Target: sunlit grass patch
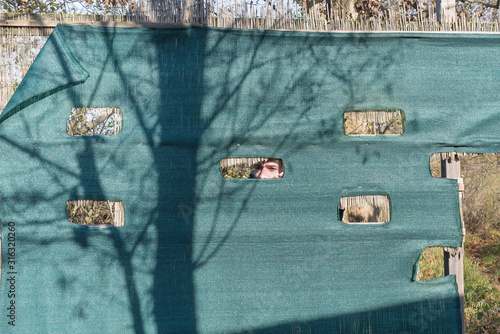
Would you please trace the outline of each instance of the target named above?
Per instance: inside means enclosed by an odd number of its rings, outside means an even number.
[[[490,277],[483,272],[478,262],[466,256],[464,260],[465,299],[466,327],[466,332],[471,334],[482,333],[500,333],[500,290],[492,281]]]
[[[417,281],[426,281],[434,279],[440,277],[444,277],[444,251],[443,247],[427,247],[422,253],[419,263],[417,278]]]

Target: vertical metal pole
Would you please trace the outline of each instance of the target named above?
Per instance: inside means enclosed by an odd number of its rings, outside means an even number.
[[[462,333],[465,333],[465,322],[464,299],[464,283],[463,260],[464,250],[462,241],[462,247],[458,248],[454,248],[444,247],[444,269],[445,275],[455,275],[458,287],[462,319]],[[444,178],[450,178],[457,179],[459,186],[459,194],[460,216],[463,233],[465,237],[465,231],[463,223],[462,200],[464,191],[463,180],[460,174],[460,160],[458,155],[455,151],[448,153],[441,153],[441,176]]]

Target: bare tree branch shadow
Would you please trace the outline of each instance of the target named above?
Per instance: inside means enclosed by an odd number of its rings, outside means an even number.
[[[97,58],[104,71],[93,70],[92,85],[82,101],[79,97],[79,86],[72,87],[67,93],[77,107],[110,102],[120,103],[124,112],[124,129],[132,123],[137,127],[128,133],[134,138],[118,137],[128,149],[142,148],[147,161],[122,167],[122,156],[133,152],[123,153],[113,139],[78,138],[76,168],[63,159],[50,159],[28,145],[19,144],[7,137],[0,138],[9,147],[29,155],[48,172],[60,190],[53,198],[67,196],[71,199],[107,199],[108,194],[125,194],[109,188],[109,180],[104,179],[106,165],[115,167],[130,179],[116,178],[121,182],[138,184],[139,194],[128,196],[127,221],[125,229],[113,228],[101,233],[86,227],[74,227],[72,239],[83,250],[93,249],[100,254],[99,265],[104,267],[111,262],[119,264],[127,298],[131,331],[146,334],[153,326],[158,333],[184,332],[191,333],[205,332],[203,310],[198,308],[197,289],[205,283],[198,275],[215,262],[224,260],[225,248],[236,243],[232,239],[249,217],[256,214],[256,200],[266,198],[262,190],[272,188],[273,183],[250,180],[237,184],[220,176],[219,159],[241,154],[281,157],[291,172],[305,168],[296,164],[301,152],[312,145],[334,145],[341,129],[342,111],[367,103],[365,94],[357,93],[375,81],[383,79],[397,52],[391,49],[378,54],[375,61],[366,57],[351,67],[343,64],[371,47],[364,37],[346,36],[331,47],[332,38],[299,35],[301,44],[295,43],[284,33],[253,32],[242,38],[237,32],[194,28],[164,31],[155,31],[128,40],[122,52],[116,47],[126,39],[113,29],[100,29],[100,34],[107,49]],[[82,283],[62,270],[58,282],[63,291]],[[76,318],[86,318],[83,298],[74,302]],[[141,266],[143,248],[155,264],[151,269]],[[147,292],[140,286],[140,273],[152,279]],[[105,238],[113,249],[94,247],[99,238]],[[102,156],[100,145],[109,145],[118,150]],[[58,179],[59,173],[77,181],[70,186]],[[337,98],[334,109],[324,111],[328,99]],[[117,81],[110,87],[106,71],[112,72]],[[29,198],[28,201],[43,201],[51,198],[38,194],[40,199]],[[39,219],[32,224],[50,224],[50,220]],[[48,244],[58,243],[57,239],[46,238]],[[92,293],[96,295],[103,291],[97,286]],[[92,45],[90,33],[84,43]],[[152,45],[156,49],[145,51],[143,47]],[[148,87],[156,87],[159,91],[147,92]],[[132,203],[140,195],[146,199]],[[141,71],[131,68],[134,61]],[[70,265],[77,267],[79,262],[75,259]],[[327,95],[333,90],[340,87],[340,91]],[[239,39],[245,42],[235,47]]]

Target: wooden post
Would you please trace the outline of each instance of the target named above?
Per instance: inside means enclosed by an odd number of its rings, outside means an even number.
[[[462,247],[458,248],[454,248],[444,247],[444,271],[445,275],[455,275],[458,287],[462,319],[462,333],[465,333],[465,322],[464,299],[464,283],[463,260],[464,250],[462,241]],[[462,206],[463,190],[464,192],[463,181],[460,174],[460,161],[458,153],[454,152],[447,153],[441,153],[441,176],[445,178],[452,178],[457,179],[459,186],[459,196],[460,214],[462,229],[465,237],[465,232],[463,223]]]
[[[436,11],[437,21],[441,23],[448,23],[455,22],[457,21],[456,10],[456,4],[455,0],[436,0]]]
[[[192,0],[185,0],[182,5],[183,6],[183,10],[182,21],[180,22],[187,23],[193,23],[192,20]]]

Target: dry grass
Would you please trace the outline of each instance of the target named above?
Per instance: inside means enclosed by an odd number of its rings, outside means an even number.
[[[500,213],[499,209],[500,201],[500,154],[484,154],[482,155],[466,155],[460,158],[461,164],[461,175],[464,179],[465,191],[463,202],[463,209],[464,223],[466,230],[464,268],[465,294],[466,332],[472,334],[478,333],[493,334],[500,333]],[[432,259],[430,263],[421,263],[422,268],[430,268],[428,274],[436,271],[441,264],[432,258],[423,256],[421,260]],[[433,158],[431,162],[430,168],[432,176],[441,177],[440,160]]]
[[[67,211],[70,222],[81,225],[104,226],[124,226],[123,202],[111,201],[76,200],[72,201],[67,201]]]
[[[356,196],[342,197],[340,202],[339,211],[341,220],[346,223],[384,223],[390,221],[390,201],[387,195],[362,195],[360,196]]]
[[[403,134],[404,128],[404,113],[400,110],[365,110],[361,111],[348,111],[344,113],[344,126],[346,135],[399,135]]]

